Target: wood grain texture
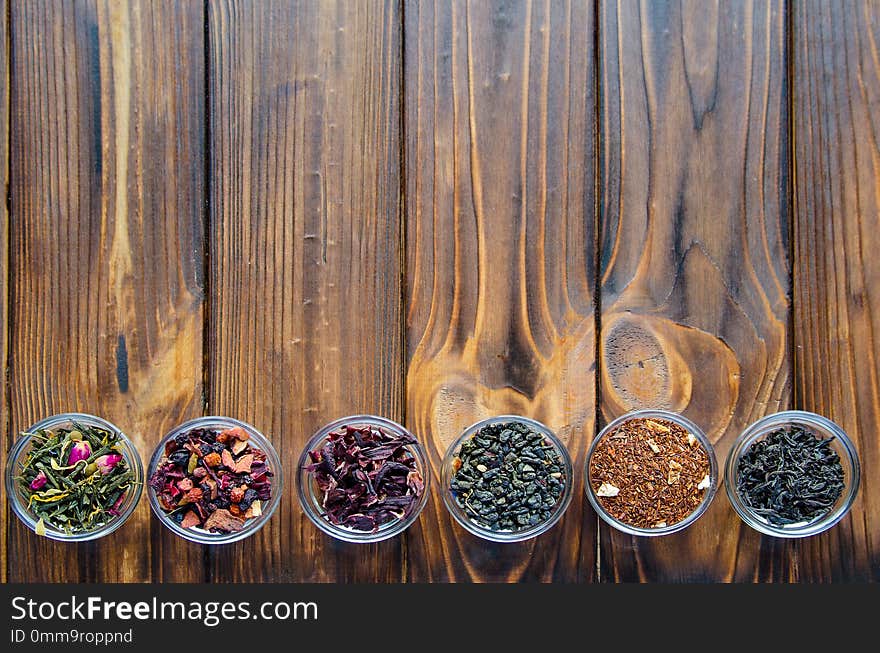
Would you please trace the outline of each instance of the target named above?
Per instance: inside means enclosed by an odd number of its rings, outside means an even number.
[[[832,530],[799,544],[792,553],[797,556],[799,579],[829,581],[880,580],[880,383],[880,267],[875,248],[880,247],[880,3],[874,1],[831,3],[812,1],[793,3],[794,69],[794,129],[796,182],[794,298],[795,392],[798,406],[826,415],[840,424],[855,441],[862,463],[861,492],[850,514]]]
[[[734,438],[754,419],[788,406],[790,396],[788,218],[788,133],[784,3],[775,1],[657,2],[623,0],[600,4],[600,53],[602,64],[603,199],[601,205],[601,287],[602,327],[600,346],[602,412],[606,421],[634,407],[655,407],[681,411],[708,432],[722,462]],[[759,578],[760,536],[739,521],[721,490],[709,511],[688,531],[656,540],[630,538],[602,525],[601,575],[603,580],[723,580]]]
[[[407,424],[426,443],[434,471],[435,491],[423,516],[407,535],[407,578],[418,581],[454,581],[589,580],[595,577],[596,517],[583,511],[582,473],[575,473],[575,499],[560,524],[539,538],[522,544],[491,544],[474,537],[455,524],[442,504],[438,473],[446,448],[467,425],[487,416],[509,413],[529,416],[548,424],[567,444],[577,469],[581,469],[595,418],[594,303],[592,293],[595,271],[594,186],[595,124],[594,7],[584,1],[446,2],[407,2],[405,9],[405,86],[408,307]]]
[[[215,2],[209,6],[211,175],[211,210],[210,412],[244,419],[265,433],[283,456],[287,487],[278,512],[258,534],[212,554],[210,573],[213,581],[395,581],[401,578],[401,539],[370,545],[338,545],[308,521],[297,502],[294,487],[298,457],[312,433],[328,421],[364,411],[402,420],[402,373],[400,155],[400,8],[396,0],[381,2]]]
[[[11,25],[13,48],[11,294],[14,313],[10,341],[11,432],[16,433],[43,417],[59,412],[82,411],[104,416],[129,434],[146,461],[163,433],[180,420],[200,413],[202,366],[203,175],[204,119],[203,84],[203,13],[201,3],[76,1],[61,3],[37,0],[13,3]],[[150,516],[146,496],[129,522],[115,533],[92,544],[66,545],[36,537],[15,519],[7,531],[9,581],[86,581],[202,580],[204,567],[202,551],[175,538]]]
[[[8,240],[9,218],[7,206],[9,171],[8,145],[9,141],[9,58],[8,4],[5,0],[0,0],[0,78],[2,82],[0,86],[0,190],[3,194],[0,198],[0,324],[2,328],[0,335],[0,369],[6,370],[8,357],[8,271],[8,259],[9,245]],[[7,533],[10,521],[13,517],[6,501],[5,482],[0,487],[0,501],[4,507],[0,511],[0,562],[0,582],[7,582]],[[8,396],[5,387],[0,396],[0,426],[5,434],[9,433]],[[12,438],[7,435],[0,452],[0,469],[5,469],[7,452],[12,443]]]

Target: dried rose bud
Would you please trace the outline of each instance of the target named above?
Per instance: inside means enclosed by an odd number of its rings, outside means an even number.
[[[40,471],[30,484],[30,490],[36,491],[43,487],[48,481],[46,474],[42,471]]]
[[[68,456],[67,465],[72,465],[82,460],[87,460],[91,455],[91,448],[88,442],[84,440],[79,440],[73,445]]]
[[[120,454],[111,453],[98,457],[95,461],[96,466],[101,473],[105,475],[111,472],[122,459]]]

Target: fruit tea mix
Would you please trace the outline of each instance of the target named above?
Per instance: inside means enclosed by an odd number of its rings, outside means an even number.
[[[149,485],[155,492],[161,509],[175,522],[185,529],[200,529],[216,533],[230,533],[242,530],[248,520],[261,515],[263,503],[271,499],[273,471],[269,468],[265,452],[251,444],[249,432],[240,427],[227,429],[193,428],[170,439],[165,446],[165,456],[149,480]]]
[[[665,528],[682,521],[698,508],[711,485],[709,456],[705,448],[694,435],[677,423],[661,419],[634,418],[624,422],[603,437],[596,445],[589,462],[589,481],[599,503],[614,519],[633,527],[645,529]]]
[[[425,483],[413,454],[409,448],[417,443],[413,436],[391,433],[376,424],[344,425],[330,433],[323,444],[309,452],[311,463],[305,468],[312,476],[321,494],[320,504],[323,516],[332,524],[357,531],[376,532],[382,527],[405,518],[416,509],[425,490]]]
[[[825,515],[833,508],[845,488],[844,473],[838,454],[831,448],[831,439],[825,439],[799,426],[794,426],[789,429],[778,429],[751,445],[738,461],[736,473],[736,490],[748,509],[775,525],[780,526],[811,522]]]
[[[456,503],[474,523],[484,528],[499,532],[506,531],[515,532],[532,528],[549,520],[563,496],[568,480],[560,452],[543,434],[522,422],[511,421],[484,426],[462,444],[453,464],[454,473],[450,485]]]
[[[105,525],[119,516],[121,507],[135,483],[134,475],[124,455],[120,436],[112,430],[75,423],[70,427],[42,430],[23,436],[30,436],[32,445],[15,479],[30,511],[38,518],[35,528],[36,534],[45,535],[47,526],[70,535],[92,531]]]

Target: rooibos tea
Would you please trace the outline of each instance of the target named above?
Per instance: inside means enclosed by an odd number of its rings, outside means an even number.
[[[709,455],[699,439],[678,423],[662,419],[633,418],[623,422],[597,442],[589,462],[589,482],[599,504],[617,521],[637,528],[652,529],[668,527],[682,521],[694,512],[704,500],[706,491],[711,487]]]

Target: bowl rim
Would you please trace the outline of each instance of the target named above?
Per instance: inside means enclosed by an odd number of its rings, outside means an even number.
[[[36,422],[27,429],[21,432],[7,453],[7,460],[5,468],[5,486],[7,497],[13,511],[22,523],[35,533],[37,522],[22,503],[21,496],[14,481],[16,463],[32,438],[34,432],[41,430],[51,430],[65,424],[71,424],[75,421],[114,432],[123,444],[123,454],[135,476],[135,480],[130,491],[132,495],[128,506],[115,518],[95,529],[73,534],[67,534],[47,524],[44,537],[58,542],[84,542],[96,540],[114,532],[123,526],[134,513],[141,499],[145,483],[145,474],[140,452],[132,440],[117,426],[104,418],[84,412],[67,412],[50,415]]]
[[[441,486],[443,502],[453,519],[469,533],[486,540],[499,543],[513,543],[526,541],[537,537],[552,529],[562,518],[570,505],[574,494],[574,468],[572,459],[567,447],[551,428],[539,421],[525,416],[513,414],[503,414],[482,419],[465,428],[446,450],[441,465]],[[521,422],[545,436],[557,450],[561,457],[568,477],[561,500],[557,502],[553,512],[547,520],[531,527],[517,531],[494,531],[479,524],[468,518],[455,501],[455,495],[450,486],[452,478],[452,462],[464,441],[475,435],[477,431],[489,425],[510,422]]]
[[[266,453],[273,476],[271,498],[260,516],[251,519],[242,530],[231,533],[219,533],[215,534],[200,530],[182,528],[164,512],[158,502],[157,493],[152,488],[146,487],[151,510],[163,525],[179,537],[198,544],[215,545],[236,542],[251,536],[262,528],[274,514],[281,500],[284,484],[283,466],[280,457],[269,439],[259,430],[247,422],[219,414],[193,418],[176,425],[163,436],[154,449],[148,464],[145,485],[149,486],[149,480],[164,455],[165,444],[179,433],[199,427],[240,427],[247,431],[258,447]]]
[[[585,481],[584,486],[588,501],[601,519],[616,529],[631,536],[648,537],[655,537],[668,535],[682,531],[697,521],[708,509],[714,499],[720,484],[720,471],[714,446],[701,428],[682,414],[663,409],[646,408],[633,410],[619,416],[607,424],[592,441],[588,449],[584,466]],[[671,420],[696,437],[706,452],[709,460],[710,474],[710,485],[707,489],[701,502],[690,514],[680,521],[665,527],[657,528],[643,528],[634,526],[618,520],[605,510],[595,493],[591,483],[590,472],[590,462],[599,442],[623,423],[636,419],[653,419]]]
[[[766,415],[748,425],[735,440],[728,453],[725,464],[725,490],[731,504],[743,522],[762,534],[778,538],[791,539],[807,537],[821,533],[833,527],[847,515],[856,499],[860,486],[861,466],[856,446],[841,426],[823,415],[803,410],[786,410]],[[758,439],[779,426],[798,424],[830,434],[841,443],[845,456],[840,456],[848,462],[849,482],[838,500],[839,505],[824,515],[806,524],[791,526],[775,526],[755,514],[742,500],[735,485],[737,463],[742,454]]]
[[[393,420],[372,414],[357,414],[338,418],[324,425],[314,432],[302,450],[297,463],[297,495],[303,511],[310,521],[320,530],[338,540],[350,543],[363,544],[378,542],[398,536],[409,528],[420,516],[427,504],[431,487],[431,469],[426,450],[419,439],[404,426]],[[311,473],[306,471],[305,467],[309,462],[309,453],[333,431],[341,427],[355,424],[364,424],[375,425],[387,430],[412,437],[416,442],[406,446],[413,454],[416,460],[417,467],[421,473],[425,487],[414,509],[405,517],[382,527],[374,533],[344,528],[333,524],[321,515],[306,487],[307,483],[311,478]]]

